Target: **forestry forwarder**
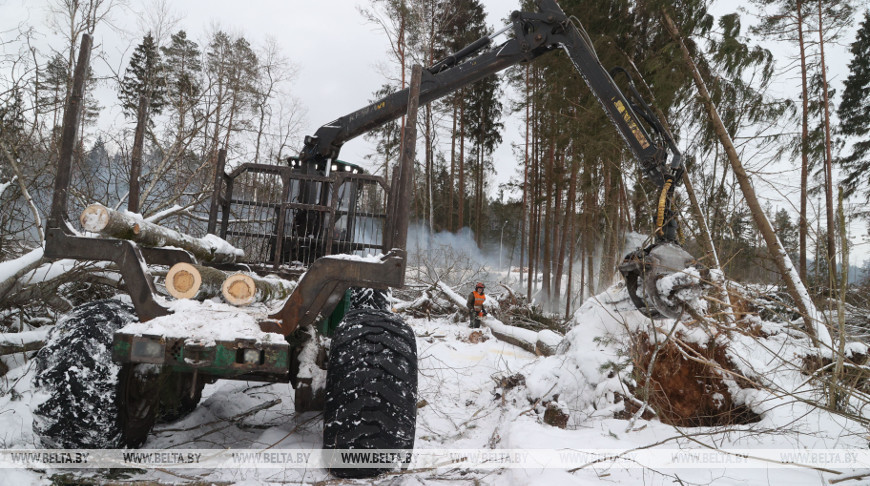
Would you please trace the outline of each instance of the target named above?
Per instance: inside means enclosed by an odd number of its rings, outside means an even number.
[[[693,259],[679,247],[671,198],[684,170],[676,144],[626,75],[632,97],[626,97],[599,61],[589,39],[576,19],[568,18],[554,0],[537,0],[538,12],[514,12],[508,27],[478,40],[413,77],[411,86],[325,125],[305,140],[300,156],[289,159],[287,165],[242,164],[225,174],[225,151],[220,152],[207,230],[246,251],[242,260],[199,253],[184,245],[143,241],[127,230],[101,238],[82,236],[68,221],[67,198],[91,39],[84,35],[75,73],[73,91],[65,113],[59,165],[47,234],[46,257],[114,262],[121,273],[133,306],[114,300],[89,303],[74,310],[61,321],[37,361],[37,384],[52,396],[38,408],[34,426],[46,444],[55,447],[139,447],[157,420],[171,420],[195,409],[205,383],[226,379],[290,382],[296,390],[296,410],[324,409],[324,449],[412,449],[415,435],[417,364],[414,334],[402,319],[389,311],[384,290],[404,286],[405,252],[413,177],[413,152],[417,104],[428,103],[492,74],[562,47],[638,160],[644,175],[658,187],[656,243],[629,254],[620,266],[634,305],[649,317],[677,317],[683,310],[674,290],[692,283],[684,280],[660,296],[657,280],[689,267]],[[278,276],[297,283],[277,312],[255,314],[258,328],[244,336],[199,335],[173,323],[200,315],[186,306],[173,315],[173,304],[159,295],[148,265],[171,266],[182,262],[225,270]],[[403,115],[409,114],[400,163],[393,173],[392,184],[337,159],[342,144]],[[377,473],[379,469],[333,469],[340,476],[362,476]],[[494,48],[493,39],[506,32],[514,35]],[[369,251],[384,255],[378,258],[357,256]]]

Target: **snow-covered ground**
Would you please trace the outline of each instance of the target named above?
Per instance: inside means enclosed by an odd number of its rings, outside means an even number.
[[[752,485],[761,484],[816,485],[865,471],[869,464],[859,469],[828,464],[819,457],[778,455],[779,460],[763,462],[722,454],[707,457],[704,467],[690,466],[699,451],[738,450],[747,455],[769,457],[769,451],[835,450],[851,461],[848,454],[867,449],[867,431],[861,426],[781,393],[798,391],[798,398],[813,398],[814,389],[799,372],[798,356],[805,351],[808,342],[783,327],[759,321],[767,337],[754,338],[735,333],[732,359],[765,389],[731,387],[732,396],[762,417],[757,423],[724,427],[673,427],[655,419],[630,421],[612,418],[625,407],[615,394],[625,394],[625,383],[631,381],[631,364],[625,353],[627,333],[647,324],[638,312],[621,306],[625,291],[617,286],[589,301],[575,314],[574,329],[566,337],[557,355],[543,358],[493,338],[488,328],[476,332],[446,319],[412,319],[408,321],[417,336],[419,379],[416,449],[543,451],[551,452],[594,451],[620,459],[581,460],[571,467],[471,467],[461,462],[432,470],[415,470],[389,474],[374,481],[392,484],[581,484],[683,484]],[[323,422],[320,413],[294,413],[294,390],[287,384],[222,381],[206,387],[202,401],[193,413],[176,422],[158,425],[142,448],[166,450],[213,449],[255,449],[260,450],[319,449]],[[330,479],[330,484],[357,484],[351,480],[335,480],[323,469],[263,469],[188,469],[123,471],[127,480],[245,484],[314,483]],[[31,408],[39,399],[33,388],[32,362],[23,359],[0,382],[0,443],[8,449],[41,447],[33,433]],[[55,474],[72,474],[74,478],[99,480],[110,472],[15,470],[0,471],[0,484],[49,484]],[[547,403],[569,415],[566,429],[549,426],[542,421]],[[679,331],[681,339],[703,341],[700,330],[686,328]],[[638,467],[657,452],[659,466]],[[789,459],[804,466],[784,466],[780,461]],[[863,484],[854,479],[841,484]]]

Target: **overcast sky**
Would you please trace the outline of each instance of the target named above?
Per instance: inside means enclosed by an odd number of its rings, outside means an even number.
[[[384,74],[389,65],[388,43],[384,34],[377,26],[365,22],[358,13],[358,8],[369,6],[368,2],[356,0],[305,1],[227,0],[185,0],[167,2],[179,19],[176,30],[183,29],[203,47],[208,33],[215,27],[234,33],[241,33],[255,46],[262,45],[271,37],[299,71],[290,92],[299,100],[306,111],[305,133],[312,133],[321,125],[366,105],[374,92],[385,82]],[[106,75],[125,67],[131,52],[149,27],[141,14],[151,2],[131,1],[127,8],[117,8],[112,17],[113,29],[103,23],[94,34],[95,44],[107,60],[94,58],[91,63],[98,75]],[[50,0],[0,0],[0,31],[6,31],[20,24],[34,26],[46,36],[41,39],[41,48],[47,50],[51,44],[60,42],[59,37],[52,35],[48,26]],[[507,17],[519,2],[515,0],[488,0],[483,2],[489,15],[491,26],[503,24],[497,19]],[[507,142],[498,150],[495,157],[500,161],[495,183],[506,182],[514,172],[515,162]],[[344,145],[341,158],[350,162],[362,163],[364,156],[372,152],[372,146],[361,137]],[[104,126],[125,122],[118,110],[105,110],[99,123]],[[518,138],[518,125],[507,123],[505,141]],[[114,104],[115,87],[104,86],[103,91],[108,100],[102,105]]]
[[[269,38],[273,39],[299,71],[291,91],[306,109],[304,133],[313,133],[319,126],[365,105],[372,95],[385,81],[384,74],[389,59],[387,39],[377,26],[364,22],[357,10],[370,4],[363,0],[247,0],[178,0],[167,2],[179,20],[175,30],[183,29],[203,47],[209,31],[217,27],[233,33],[241,33],[255,46],[263,45]],[[108,75],[113,71],[124,68],[134,47],[150,27],[142,14],[154,0],[129,0],[127,8],[117,8],[111,18],[112,27],[103,23],[95,33],[96,44],[106,60],[95,58],[92,62],[97,75]],[[52,45],[62,45],[61,38],[50,31],[48,20],[50,0],[0,0],[0,40],[18,25],[33,26],[42,34],[38,46],[46,53]],[[493,189],[510,179],[518,167],[510,145],[522,142],[521,119],[514,117],[505,119],[504,142],[494,153],[496,173],[491,179]],[[771,168],[770,178],[780,186],[776,189],[756,178],[762,194],[776,207],[794,208],[783,197],[792,196],[797,187],[797,175],[794,170]],[[847,65],[850,59],[846,45],[853,41],[854,29],[839,46],[831,45],[827,51],[835,85],[841,93],[841,83],[848,74]],[[519,0],[482,0],[491,27],[502,27],[504,18],[518,5]],[[340,158],[361,164],[364,156],[372,152],[372,146],[361,137],[345,145]],[[126,122],[118,110],[106,109],[99,123],[105,127]],[[866,240],[865,224],[853,225],[854,240]],[[114,103],[115,87],[102,87],[107,106]],[[736,7],[733,2],[719,2],[716,13],[724,13]],[[853,261],[870,252],[870,245],[863,243],[854,254]],[[793,78],[783,81],[783,90],[796,83]],[[442,137],[445,152],[449,152],[449,139]],[[785,58],[790,52],[779,52],[778,57]],[[855,21],[856,27],[862,17],[859,13]]]

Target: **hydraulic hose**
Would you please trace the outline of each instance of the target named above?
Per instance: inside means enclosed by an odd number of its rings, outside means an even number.
[[[667,206],[668,194],[673,183],[673,178],[668,178],[663,186],[660,196],[658,205],[656,221],[656,234],[659,236],[664,236],[663,228],[666,209]]]

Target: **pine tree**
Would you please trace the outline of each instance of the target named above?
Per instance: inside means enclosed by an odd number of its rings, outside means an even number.
[[[477,82],[470,87],[470,99],[466,107],[468,122],[467,128],[470,139],[473,144],[471,152],[475,159],[471,169],[474,180],[474,202],[475,232],[478,245],[480,245],[483,227],[486,185],[486,172],[491,171],[492,163],[490,156],[497,145],[502,142],[501,131],[504,125],[500,121],[503,107],[498,98],[500,91],[499,81],[497,77],[492,76]]]
[[[161,113],[166,101],[166,89],[165,68],[155,41],[149,32],[133,52],[130,62],[120,86],[120,98],[125,112],[128,116],[135,117],[142,96],[147,96],[149,100],[149,112],[154,115]]]
[[[865,196],[870,200],[870,189],[865,185],[870,179],[870,140],[866,137],[870,129],[870,97],[866,96],[870,88],[870,11],[867,11],[856,38],[851,47],[852,60],[849,65],[850,73],[846,81],[841,104],[838,109],[838,115],[840,119],[839,134],[845,138],[851,138],[855,140],[848,155],[841,158],[839,162],[849,172],[844,181],[848,194],[854,193],[859,187],[863,186]]]
[[[364,137],[368,140],[375,142],[375,153],[366,156],[366,158],[375,160],[377,169],[374,169],[376,173],[381,172],[388,180],[391,176],[389,169],[393,166],[395,161],[398,160],[401,135],[399,121],[393,120],[382,125],[366,133]],[[373,99],[368,100],[372,103],[385,97],[397,91],[394,85],[385,84],[373,94]]]

